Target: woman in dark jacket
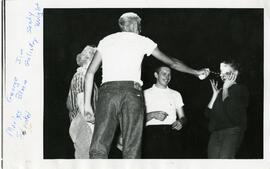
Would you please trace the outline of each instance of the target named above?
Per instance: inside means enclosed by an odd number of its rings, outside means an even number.
[[[239,66],[235,61],[231,60],[227,60],[220,63],[220,75],[221,79],[224,83],[222,88],[218,89],[218,84],[215,80],[210,80],[213,92],[212,97],[205,112],[206,115],[209,119],[209,129],[211,133],[208,145],[208,158],[221,159],[234,159],[238,149],[242,141],[246,127],[247,117],[246,113],[248,105],[248,100],[249,94],[247,88],[237,82],[239,74]]]

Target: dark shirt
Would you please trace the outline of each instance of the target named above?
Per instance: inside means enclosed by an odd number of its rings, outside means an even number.
[[[205,112],[206,116],[210,117],[209,118],[209,129],[210,131],[214,131],[233,127],[239,127],[246,130],[247,116],[246,114],[248,105],[249,93],[246,87],[242,85],[236,84],[231,86],[228,90],[228,96],[223,102],[222,97],[222,89],[219,93],[215,101],[212,109],[207,108]]]

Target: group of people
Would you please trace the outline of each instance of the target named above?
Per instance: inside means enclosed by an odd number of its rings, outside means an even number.
[[[174,146],[178,144],[176,133],[182,128],[186,121],[183,109],[184,104],[181,94],[177,91],[169,88],[168,85],[171,79],[171,69],[201,77],[206,77],[210,74],[210,70],[206,68],[198,70],[191,68],[178,59],[168,56],[160,51],[156,43],[147,37],[140,35],[141,29],[141,19],[136,13],[128,12],[120,16],[118,22],[121,32],[111,34],[102,39],[96,48],[88,46],[77,56],[77,62],[79,67],[71,82],[67,103],[71,120],[70,133],[75,149],[75,158],[107,158],[117,129],[120,125],[119,146],[122,152],[122,157],[126,159],[151,158],[174,158]],[[239,65],[232,61],[225,61],[220,64],[220,77],[224,82],[223,86],[220,90],[216,81],[210,80],[213,92],[213,95],[207,107],[205,113],[210,120],[209,127],[211,134],[208,147],[208,158],[234,158],[237,151],[242,140],[246,125],[246,111],[248,103],[248,92],[245,87],[237,83],[237,78],[240,73]],[[142,92],[141,69],[141,63],[145,55],[154,57],[165,64],[157,68],[154,73],[157,82],[150,88]],[[94,76],[102,62],[102,83],[98,90],[94,82]]]

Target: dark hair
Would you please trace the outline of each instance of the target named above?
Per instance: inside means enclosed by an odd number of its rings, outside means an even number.
[[[231,57],[225,57],[227,58],[222,58],[224,59],[220,62],[223,63],[230,65],[233,69],[234,69],[238,71],[237,82],[241,82],[242,81],[243,69],[242,65],[241,65],[239,60]]]
[[[240,62],[236,59],[229,57],[225,58],[220,62],[222,63],[229,64],[232,68],[236,70],[240,73],[242,72],[242,68]]]
[[[171,68],[169,66],[165,65],[160,65],[162,66],[158,66],[155,70],[154,72],[157,73],[159,73],[162,67],[164,67]]]

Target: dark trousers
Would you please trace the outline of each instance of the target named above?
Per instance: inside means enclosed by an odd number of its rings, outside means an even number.
[[[174,130],[172,129],[171,125],[148,125],[150,126],[146,126],[144,131],[143,138],[143,144],[142,149],[143,155],[142,153],[143,158],[150,159],[164,159],[181,158],[181,154],[183,154],[182,149],[181,130],[180,131]]]
[[[234,128],[229,128],[212,132],[210,136],[210,138],[208,146],[208,158],[213,159],[231,159],[235,158],[235,156],[238,150],[243,139],[244,133],[244,129],[242,129],[239,127],[232,127]]]
[[[95,118],[95,126],[92,141],[90,148],[90,158],[108,158],[108,155],[114,135],[118,125],[120,124],[121,133],[123,138],[123,158],[141,158],[141,142],[143,125],[144,115],[144,102],[142,90],[138,84],[131,81],[115,81],[105,83],[100,87]]]

